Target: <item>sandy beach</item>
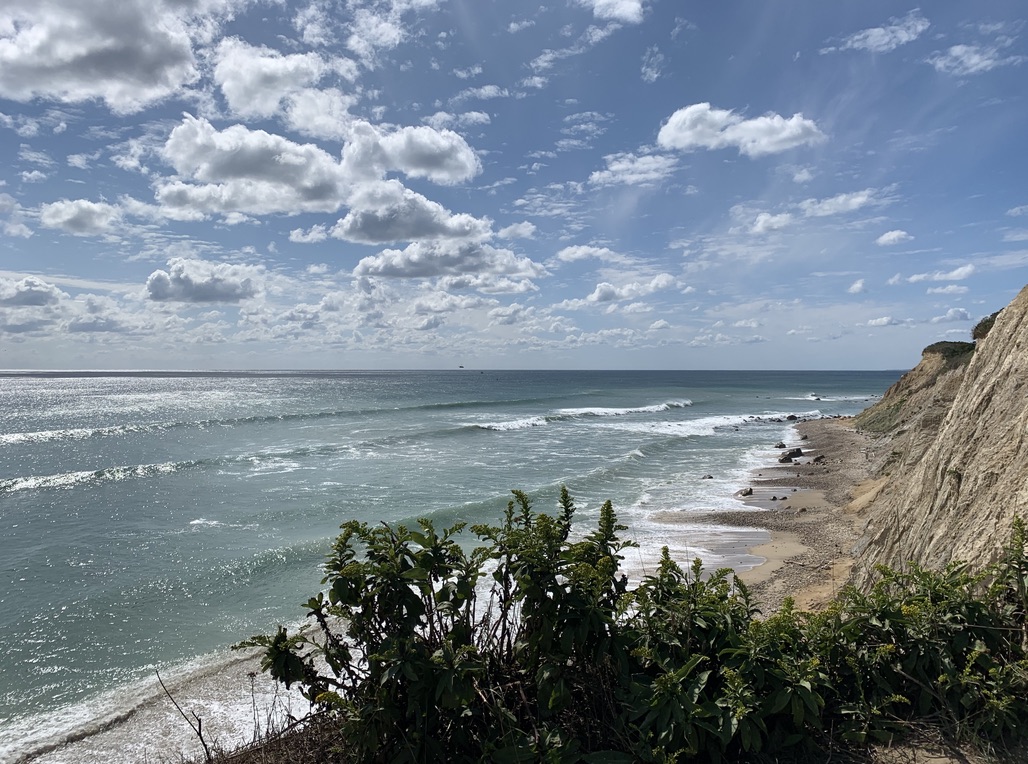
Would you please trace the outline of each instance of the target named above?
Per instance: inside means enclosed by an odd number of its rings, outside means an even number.
[[[751,485],[752,493],[743,500],[758,511],[719,511],[705,515],[701,521],[727,525],[765,529],[771,533],[771,540],[748,550],[766,559],[763,564],[740,573],[739,578],[748,585],[765,612],[773,612],[786,597],[792,597],[800,609],[814,609],[826,603],[848,580],[853,561],[851,550],[859,535],[860,510],[880,487],[880,482],[871,479],[868,450],[871,438],[854,430],[851,417],[800,421],[795,428],[800,439],[796,446],[804,452],[790,464],[769,463],[754,474]],[[688,521],[697,522],[694,514]]]

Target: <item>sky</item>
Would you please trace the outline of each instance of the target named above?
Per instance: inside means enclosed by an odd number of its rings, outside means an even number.
[[[0,369],[423,369],[436,368],[729,369],[907,369],[917,364],[922,347],[939,340],[969,340],[974,322],[1006,305],[1028,280],[1028,9],[1021,0],[931,3],[921,8],[891,2],[564,0],[544,5],[508,0],[3,0],[0,17]]]

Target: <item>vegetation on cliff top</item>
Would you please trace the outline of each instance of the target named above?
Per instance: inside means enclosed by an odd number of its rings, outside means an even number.
[[[570,539],[574,502],[562,489],[557,516],[536,512],[525,494],[515,491],[502,524],[471,529],[483,545],[469,553],[454,539],[461,526],[439,532],[425,519],[415,529],[346,523],[325,566],[324,591],[307,602],[309,630],[255,637],[244,644],[265,648],[263,668],[285,684],[299,684],[317,712],[307,731],[310,761],[480,761],[513,762],[820,761],[902,736],[912,725],[930,723],[951,737],[985,746],[1020,745],[1028,732],[1028,531],[1018,522],[1003,560],[978,574],[956,564],[940,572],[884,570],[868,594],[847,588],[826,611],[810,615],[787,606],[763,620],[745,588],[727,569],[704,575],[698,561],[685,572],[664,551],[658,569],[632,589],[620,571],[623,530],[609,502],[602,507],[596,530],[577,541]],[[296,758],[265,758],[252,761],[300,761]]]
[[[957,387],[945,389],[937,383],[943,375],[966,366],[973,356],[978,342],[987,336],[1000,312],[1000,310],[978,321],[971,333],[973,342],[941,341],[926,346],[922,352],[923,361],[913,372],[905,375],[887,391],[880,401],[866,409],[855,417],[854,423],[860,429],[876,433],[887,433],[894,432],[922,410],[925,402],[915,395],[921,390],[934,389],[933,401],[944,403],[947,407]]]

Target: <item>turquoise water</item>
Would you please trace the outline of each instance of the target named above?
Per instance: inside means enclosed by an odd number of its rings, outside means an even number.
[[[96,720],[130,710],[157,669],[172,675],[224,656],[229,643],[298,619],[300,602],[318,588],[320,562],[344,519],[408,523],[424,515],[442,526],[457,521],[497,522],[513,488],[526,489],[543,509],[554,505],[559,485],[567,484],[579,506],[579,521],[589,523],[609,497],[642,549],[627,564],[645,570],[664,543],[685,562],[698,554],[708,565],[760,563],[732,549],[748,536],[734,529],[666,522],[667,513],[693,513],[740,506],[732,495],[771,454],[776,441],[792,437],[784,415],[821,416],[857,413],[899,377],[897,372],[373,372],[206,375],[8,375],[0,377],[0,604],[0,760],[11,760]],[[45,717],[50,725],[45,737],[32,732]]]

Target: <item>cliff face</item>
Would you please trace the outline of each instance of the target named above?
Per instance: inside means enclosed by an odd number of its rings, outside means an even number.
[[[890,479],[867,513],[863,536],[857,546],[856,583],[865,584],[875,564],[901,567],[910,560],[935,569],[952,560],[966,560],[977,566],[994,560],[1008,539],[1014,516],[1028,517],[1028,290],[1026,286],[1009,306],[1000,313],[987,337],[981,340],[967,364],[958,349],[943,344],[939,353],[927,348],[921,363],[889,390],[882,400],[857,418],[856,427],[883,434],[876,447],[875,470]]]

